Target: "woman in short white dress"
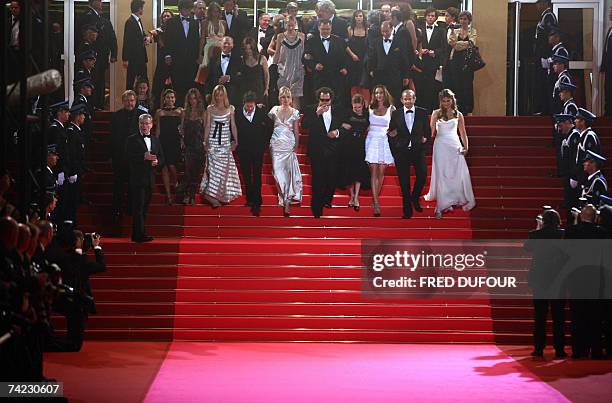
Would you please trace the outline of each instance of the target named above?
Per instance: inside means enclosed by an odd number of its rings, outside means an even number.
[[[429,201],[436,200],[436,218],[442,218],[442,213],[452,211],[454,206],[460,206],[466,211],[471,210],[476,204],[469,171],[465,158],[468,151],[468,141],[463,114],[458,111],[454,93],[450,90],[445,89],[440,92],[440,109],[434,111],[431,116],[431,127],[432,137],[435,137],[433,148],[431,180],[429,191],[424,200]]]
[[[392,98],[386,87],[382,85],[377,85],[374,88],[369,110],[369,120],[370,124],[365,144],[366,152],[365,160],[369,166],[371,177],[371,186],[373,198],[373,213],[375,217],[381,214],[378,197],[384,180],[384,173],[386,166],[394,164],[394,159],[390,151],[387,134],[391,117],[391,113],[395,110]]]

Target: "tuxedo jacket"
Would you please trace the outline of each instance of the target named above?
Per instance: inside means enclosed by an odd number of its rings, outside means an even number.
[[[85,170],[85,164],[83,130],[73,123],[71,122],[66,125],[66,145],[63,160],[63,169],[66,177],[74,175],[81,175]]]
[[[405,47],[401,45],[400,37],[395,34],[388,54],[385,53],[384,44],[384,39],[380,38],[370,45],[368,52],[368,70],[372,75],[375,84],[397,82],[409,77],[412,60]],[[401,86],[401,82],[398,84]]]
[[[309,107],[305,109],[301,125],[304,128],[309,130],[308,155],[311,158],[325,158],[332,157],[339,148],[340,142],[340,138],[331,138],[327,137],[328,131],[325,126],[323,115],[317,116],[316,111],[317,105]],[[342,108],[336,105],[332,105],[331,111],[332,118],[329,131],[340,129],[343,122],[345,122],[347,117],[346,111]]]
[[[412,130],[409,130],[406,123],[404,108],[403,106],[398,108],[392,113],[389,128],[390,131],[397,130],[397,136],[388,138],[391,151],[393,155],[399,152],[424,152],[431,141],[431,130],[426,109],[415,106],[415,115]],[[428,140],[422,144],[422,137]]]
[[[332,34],[329,39],[329,52],[326,51],[322,40],[319,36],[314,36],[307,40],[305,44],[305,48],[302,60],[304,64],[312,73],[314,88],[315,90],[324,86],[334,88],[338,87],[339,81],[344,77],[340,74],[340,70],[347,68],[346,42],[339,37]],[[317,71],[315,67],[320,62],[323,66],[322,71]],[[335,95],[340,96],[340,94]]]
[[[141,187],[150,188],[154,186],[155,182],[155,175],[156,167],[152,167],[152,162],[144,159],[144,155],[148,150],[146,144],[142,135],[139,132],[128,137],[126,141],[125,152],[129,165],[129,182],[131,187]],[[151,137],[151,153],[156,155],[158,160],[158,167],[164,166],[164,156],[161,144],[158,138],[153,135]]]
[[[260,54],[265,57],[269,57],[268,56],[267,50],[275,34],[275,30],[272,26],[268,26],[268,27],[265,31],[264,37],[260,40],[262,47]],[[248,32],[247,37],[253,38],[258,43],[259,26],[251,28]]]
[[[335,35],[345,40],[347,39],[348,33],[348,24],[345,20],[335,15],[332,21],[332,35]],[[314,19],[308,29],[308,34],[312,34],[314,36],[319,36],[319,19]]]
[[[441,64],[440,61],[441,59],[438,52],[443,50],[443,46],[447,41],[445,27],[435,24],[429,41],[427,38],[427,31],[426,22],[420,26],[422,33],[422,48],[427,49],[434,50],[435,54],[435,57],[425,56],[422,57],[424,70],[430,72],[435,72]]]
[[[78,20],[75,32],[77,39],[81,38],[84,27],[91,25],[95,26],[98,30],[98,37],[94,45],[98,56],[97,63],[108,62],[109,55],[116,59],[117,55],[117,41],[114,29],[110,21],[105,17],[101,15],[91,8],[88,8],[88,11]]]
[[[240,105],[241,103],[239,98],[242,94],[239,94],[241,76],[242,74],[242,67],[241,58],[237,52],[232,51],[225,75],[230,75],[230,80],[228,83],[224,84],[226,88],[230,102],[234,105]],[[224,75],[221,66],[221,60],[222,56],[219,56],[209,62],[209,67],[206,85],[206,94],[212,94],[214,87],[219,84],[219,78]]]
[[[226,10],[222,10],[222,19],[226,22],[228,29],[226,34],[234,39],[234,46],[236,50],[240,54],[241,43],[244,38],[246,33],[252,25],[245,11],[239,10],[238,12],[234,11],[233,14],[231,26],[227,22],[225,11]]]
[[[144,33],[141,29],[139,24],[133,16],[130,16],[125,23],[122,54],[122,60],[127,61],[132,64],[143,65],[148,62],[147,52],[144,43]]]
[[[127,138],[133,134],[137,134],[139,130],[138,123],[138,118],[140,113],[136,107],[132,112],[123,108],[113,113],[111,117],[111,131],[110,136],[111,156],[114,161],[123,160],[125,159],[125,147]]]
[[[244,115],[244,107],[238,107],[235,113],[235,119],[238,135],[238,141],[239,145],[238,150],[238,155],[244,155],[263,154],[266,145],[269,141],[273,125],[264,108],[256,106],[253,118],[251,123]]]
[[[199,23],[196,19],[190,18],[189,23],[188,35],[186,37],[180,15],[176,15],[167,21],[166,28],[164,32],[164,54],[172,57],[173,68],[179,76],[183,74],[189,75],[192,80],[191,75],[195,74],[194,70],[198,56],[200,38],[199,29]]]

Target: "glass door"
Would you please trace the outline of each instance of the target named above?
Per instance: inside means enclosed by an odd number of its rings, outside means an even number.
[[[571,61],[570,66],[572,81],[577,87],[575,96],[577,103],[597,114],[601,114],[598,61],[601,57],[600,46],[604,23],[603,16],[603,5],[598,2],[565,2],[555,1],[553,10],[558,17],[560,28],[565,34]]]

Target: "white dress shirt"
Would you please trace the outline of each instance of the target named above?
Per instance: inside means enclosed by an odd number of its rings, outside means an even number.
[[[327,54],[328,52],[329,54],[329,48],[331,39],[331,35],[330,37],[324,38],[323,37],[321,38],[324,48]],[[327,40],[322,40],[324,39],[329,39]]]
[[[138,23],[142,33],[143,33],[144,36],[144,29],[142,25],[141,19],[135,14],[132,13],[131,15]]]
[[[144,138],[144,136],[143,134],[143,139],[147,147],[147,149],[150,153],[152,149],[151,146],[151,138]]]
[[[232,29],[231,28],[233,17],[233,13],[231,14],[225,14],[226,21],[228,28],[228,29]],[[223,12],[225,13],[225,9]]]
[[[231,54],[232,53],[228,54],[230,57],[223,57],[224,53],[222,53],[221,58],[221,68],[223,75],[226,75],[227,69],[231,58]]]
[[[408,128],[410,132],[412,132],[415,116],[416,111],[414,105],[411,109],[407,109],[406,107],[403,108],[404,110],[405,121]],[[409,113],[408,112],[409,110],[413,112]]]
[[[252,123],[254,117],[255,109],[249,114],[245,108],[243,108],[243,113],[246,119],[251,123]]]
[[[258,27],[258,33],[257,46],[258,52],[261,52],[262,50],[261,39],[265,37],[265,32],[261,32],[262,29],[259,25]]]
[[[392,44],[392,39],[390,38],[387,40],[383,38],[383,47],[386,55],[388,55]]]
[[[185,17],[181,15],[179,15],[183,28],[185,37],[186,37],[187,39],[189,30],[190,22],[191,19],[189,17]]]
[[[9,45],[14,48],[19,48],[19,33],[20,23],[18,19],[14,17],[11,17],[11,21],[12,25],[11,30],[10,41]]]
[[[325,124],[326,132],[329,133],[331,125],[332,117],[331,110],[331,106],[327,111],[322,114],[324,123]]]
[[[427,39],[428,43],[431,41],[431,37],[437,25],[438,24],[434,23],[429,30],[428,26],[429,28],[430,26],[426,24],[425,29],[427,35]]]

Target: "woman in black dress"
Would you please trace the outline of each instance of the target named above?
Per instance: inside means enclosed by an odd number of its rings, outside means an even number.
[[[149,83],[147,79],[138,77],[135,84],[134,90],[137,95],[137,106],[142,112],[140,113],[152,113],[153,107],[153,103],[150,91]]]
[[[181,123],[183,114],[182,108],[175,106],[176,99],[176,95],[173,89],[166,89],[162,94],[162,102],[163,108],[158,110],[155,116],[156,137],[159,138],[164,154],[165,164],[162,168],[162,175],[166,196],[166,201],[168,205],[173,205],[173,198],[171,190],[171,184],[176,187],[177,181],[177,175],[176,166],[181,158],[181,151],[179,127]]]
[[[358,198],[360,189],[366,187],[370,184],[370,176],[367,164],[365,161],[365,142],[366,132],[369,125],[369,119],[364,97],[360,94],[356,94],[351,98],[352,110],[349,118],[347,122],[343,123],[341,130],[341,141],[340,164],[339,186],[343,188],[348,186],[350,195],[348,206],[353,207],[355,211],[359,211],[360,205]]]
[[[368,90],[362,86],[365,70],[364,63],[367,52],[367,22],[364,10],[356,10],[353,15],[348,31],[348,45],[346,49],[349,59],[349,69],[348,81],[350,85],[351,96],[355,93],[360,93],[364,95],[368,94]]]
[[[453,29],[448,40],[449,44],[452,48],[449,63],[449,88],[455,92],[459,111],[466,115],[472,115],[474,104],[473,86],[474,72],[469,69],[464,69],[465,63],[465,56],[466,50],[470,47],[470,43],[475,44],[477,36],[476,29],[471,26],[472,20],[472,14],[468,11],[464,11],[459,14],[459,20],[460,28]]]
[[[161,93],[166,89],[172,87],[171,76],[171,68],[170,64],[166,62],[164,49],[165,45],[164,38],[167,21],[171,19],[174,15],[171,10],[164,10],[157,21],[160,21],[160,26],[154,30],[150,31],[150,33],[157,44],[157,61],[153,81],[152,93],[155,103],[155,108],[161,107]]]
[[[195,193],[201,177],[200,172],[204,160],[203,137],[204,130],[203,119],[205,108],[204,102],[200,93],[197,89],[193,88],[188,91],[186,95],[182,126],[183,144],[185,159],[185,171],[181,186],[183,204],[195,205]]]
[[[241,94],[251,91],[255,93],[257,97],[257,103],[267,104],[269,80],[269,74],[267,60],[257,50],[257,45],[254,39],[250,37],[246,37],[242,43],[242,61]]]

